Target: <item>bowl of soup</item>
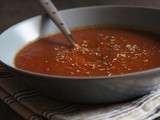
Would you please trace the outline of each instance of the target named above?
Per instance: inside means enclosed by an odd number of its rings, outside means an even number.
[[[22,76],[23,74],[26,79],[23,81],[40,90],[46,96],[59,100],[77,103],[91,103],[89,104],[119,102],[129,100],[146,94],[159,88],[160,82],[160,30],[159,26],[160,16],[160,10],[158,9],[140,7],[122,6],[92,6],[94,7],[73,8],[75,9],[64,10],[60,12],[61,15],[71,30],[74,38],[81,47],[81,49],[71,47],[63,35],[49,18],[45,15],[40,15],[21,22],[9,28],[0,35],[0,58],[1,62]]]

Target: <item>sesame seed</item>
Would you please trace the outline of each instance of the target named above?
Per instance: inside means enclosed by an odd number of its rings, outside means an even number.
[[[97,52],[95,52],[96,57],[97,56],[101,56],[101,54]]]
[[[108,58],[108,56],[106,56],[102,58],[104,59],[104,60]]]
[[[87,73],[86,71],[86,74],[90,74],[89,70]]]
[[[80,70],[76,70],[76,72],[80,72]]]
[[[111,76],[113,74],[109,73],[108,76]]]
[[[121,56],[122,57],[126,57],[126,54],[122,53],[119,54],[119,53],[115,56],[120,57]]]
[[[59,62],[59,59],[56,59],[56,62]]]
[[[71,75],[74,75],[74,72],[70,72]]]
[[[59,50],[59,49],[55,47],[54,49],[55,51]]]
[[[150,62],[148,61],[150,60],[146,59],[142,62]]]
[[[84,66],[88,66],[89,65],[85,63]]]
[[[70,64],[73,66],[75,66],[75,64]]]
[[[130,68],[126,69],[130,71],[132,69]]]
[[[100,45],[103,45],[105,43],[101,42],[100,41]]]
[[[43,62],[47,63],[50,61],[46,60]]]
[[[101,67],[101,65],[97,65],[97,67]]]
[[[135,52],[138,48],[138,46],[137,45],[133,45],[127,44],[126,46],[130,51]]]
[[[132,47],[130,46],[132,45],[128,44],[125,46],[129,49]]]
[[[126,57],[126,54],[121,54],[122,57]]]
[[[50,71],[50,68],[46,68],[46,71]]]
[[[71,62],[73,60],[70,56],[69,59]]]
[[[116,49],[117,47],[119,50],[120,46],[121,45],[115,44],[112,46]]]
[[[95,69],[96,67],[96,65],[94,63],[92,66],[92,69]]]
[[[114,58],[113,61],[116,61],[117,59],[118,58]]]
[[[113,39],[116,37],[114,36],[109,36]]]
[[[102,71],[105,71],[105,68],[101,68],[98,70]]]

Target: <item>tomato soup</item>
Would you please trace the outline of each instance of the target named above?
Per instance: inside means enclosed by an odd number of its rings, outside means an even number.
[[[15,59],[15,66],[18,68],[34,72],[51,75],[72,76],[108,76],[124,74],[141,71],[158,67],[160,66],[160,45],[159,36],[155,34],[147,32],[130,29],[123,28],[119,27],[85,27],[87,28],[76,29],[72,31],[72,33],[76,41],[81,47],[80,49],[73,48],[69,47],[68,42],[61,33],[55,34],[38,40],[29,44],[19,51]]]

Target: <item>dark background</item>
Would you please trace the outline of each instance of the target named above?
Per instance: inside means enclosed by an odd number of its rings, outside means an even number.
[[[39,6],[39,0],[0,0],[0,32],[1,32],[8,27],[24,19],[43,13],[43,9],[42,11],[40,4]],[[63,9],[76,7],[83,6],[95,5],[108,4],[113,4],[130,5],[146,6],[151,7],[160,7],[160,0],[53,0],[53,2],[57,5],[58,9]]]
[[[44,12],[39,3],[39,0],[0,0],[0,33],[10,26],[18,22],[30,17],[44,13]],[[112,5],[110,4],[126,5],[142,6],[149,7],[160,8],[160,0],[53,0],[53,1],[59,9],[65,9],[69,8],[85,6],[98,5],[103,5],[105,4]],[[5,104],[0,101],[0,120],[23,120],[23,119],[11,110]]]

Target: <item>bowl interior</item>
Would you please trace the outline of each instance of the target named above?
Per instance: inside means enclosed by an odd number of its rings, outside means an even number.
[[[159,33],[160,31],[160,26],[159,28],[160,22],[160,10],[156,9],[155,9],[136,7],[113,6],[112,6],[97,6],[93,7],[89,7],[73,9],[61,11],[60,13],[62,17],[66,23],[70,28],[74,28],[81,27],[96,25],[112,25],[129,26],[133,28],[146,30],[155,32]],[[37,16],[24,21],[15,25],[11,27],[5,31],[0,35],[0,60],[4,63],[13,68],[15,68],[14,62],[15,56],[20,49],[21,49],[27,44],[33,41],[37,40],[37,38],[47,36],[51,34],[59,32],[59,31],[52,21],[45,15],[43,16]]]

